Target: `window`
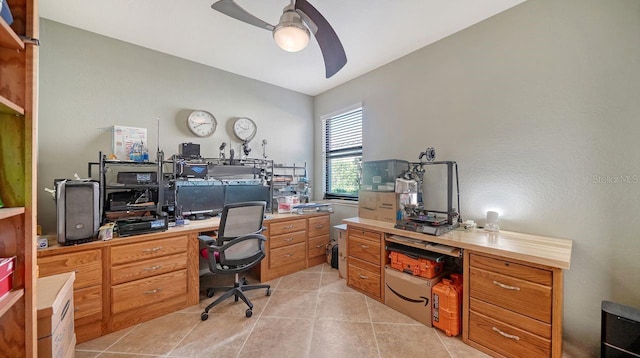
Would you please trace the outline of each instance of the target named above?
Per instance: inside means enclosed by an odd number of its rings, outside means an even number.
[[[362,106],[358,105],[334,115],[323,117],[324,136],[323,140],[324,168],[324,185],[325,199],[338,199],[357,200],[360,182],[362,155]]]

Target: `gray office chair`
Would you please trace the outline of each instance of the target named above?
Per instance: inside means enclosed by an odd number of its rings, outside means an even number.
[[[252,317],[253,303],[244,295],[244,291],[259,289],[266,289],[266,296],[271,294],[270,285],[260,284],[250,285],[244,277],[239,281],[239,274],[246,272],[258,264],[265,256],[265,245],[266,237],[260,233],[264,230],[263,221],[266,203],[260,201],[229,204],[225,205],[223,209],[217,237],[213,238],[209,236],[199,236],[199,240],[205,246],[201,251],[201,255],[206,257],[210,271],[215,274],[235,274],[234,286],[218,287],[207,288],[207,297],[213,297],[215,291],[225,290],[226,292],[206,307],[201,315],[201,321],[208,320],[208,311],[221,302],[234,295],[236,303],[241,298],[249,308],[245,311],[246,317]]]

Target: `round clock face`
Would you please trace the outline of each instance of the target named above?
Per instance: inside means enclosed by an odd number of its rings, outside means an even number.
[[[217,126],[217,122],[215,117],[210,113],[206,111],[201,110],[197,110],[190,113],[187,119],[187,125],[191,132],[197,136],[204,137],[212,135],[215,131]]]
[[[251,119],[244,117],[235,120],[233,127],[234,134],[241,140],[246,141],[251,140],[255,135],[257,131],[257,127],[255,123]]]

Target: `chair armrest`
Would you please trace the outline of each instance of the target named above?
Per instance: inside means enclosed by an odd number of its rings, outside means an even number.
[[[208,246],[215,245],[217,244],[217,240],[214,238],[210,236],[205,235],[202,235],[198,236],[199,241]]]

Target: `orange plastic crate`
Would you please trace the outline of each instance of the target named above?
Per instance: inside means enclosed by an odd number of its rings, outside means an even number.
[[[402,253],[391,251],[390,253],[391,263],[391,267],[397,270],[402,271],[417,276],[429,279],[435,277],[443,271],[443,263],[430,260],[425,258],[417,257],[412,257]]]
[[[462,276],[458,274],[452,274],[452,279],[444,279],[433,287],[432,292],[432,325],[445,332],[446,336],[457,336],[461,330],[461,315],[462,293]]]

